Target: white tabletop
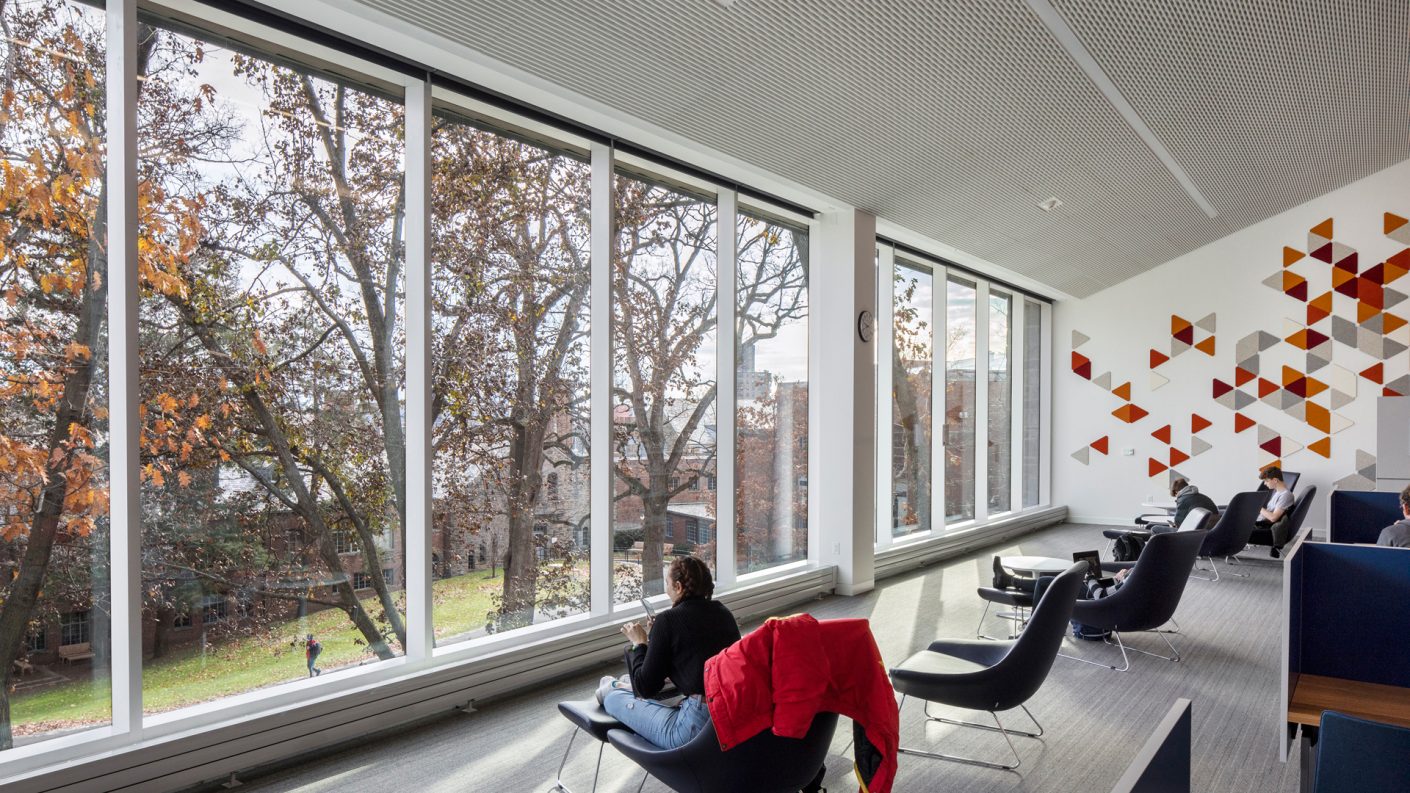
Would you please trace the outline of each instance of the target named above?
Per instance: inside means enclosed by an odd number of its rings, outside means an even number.
[[[1165,501],[1163,502],[1151,501],[1141,503],[1141,508],[1157,510],[1164,510],[1168,512],[1174,512],[1178,506],[1172,501]]]
[[[1013,571],[1037,574],[1058,574],[1064,572],[1073,565],[1073,561],[1050,557],[1034,556],[1003,556],[1000,560],[1002,566]]]

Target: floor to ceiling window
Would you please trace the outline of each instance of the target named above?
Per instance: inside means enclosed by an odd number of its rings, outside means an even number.
[[[615,176],[612,278],[612,349],[613,369],[612,420],[613,498],[613,599],[619,604],[662,592],[664,567],[674,555],[691,554],[715,565],[717,491],[708,486],[716,477],[716,432],[717,301],[716,252],[717,216],[715,202],[622,173]]]
[[[927,269],[899,261],[895,264],[893,303],[893,342],[891,351],[892,403],[891,449],[892,469],[892,535],[896,537],[931,531],[933,373],[934,355],[932,314],[933,276]]]
[[[1013,298],[1007,294],[991,289],[988,300],[987,393],[987,475],[988,511],[991,515],[1010,511],[1012,504],[1012,469],[1013,409],[1011,347],[1011,319]]]
[[[1041,447],[1042,323],[1042,305],[1036,301],[1024,300],[1023,362],[1024,370],[1022,405],[1023,416],[1022,507],[1027,508],[1036,506],[1040,503]]]
[[[966,521],[975,518],[977,435],[976,431],[977,407],[976,376],[977,366],[976,324],[977,292],[975,283],[951,276],[947,281],[945,345],[946,366],[943,439],[945,452],[945,512],[947,523]]]
[[[741,574],[807,558],[808,522],[808,231],[741,213],[737,220],[735,395],[735,484],[736,567]]]
[[[105,131],[105,20],[102,10],[63,0],[21,0],[0,5],[0,69],[5,79],[0,104],[0,151],[5,169],[0,179],[0,665],[0,751],[109,723],[111,716],[109,685],[112,621],[108,591],[108,514],[107,343]]]
[[[142,198],[140,331],[143,611],[152,628],[143,668],[143,709],[158,712],[399,656],[407,643],[402,592],[405,504],[403,265],[403,112],[399,100],[247,51],[145,23],[136,33],[142,67],[138,168]]]
[[[590,166],[581,155],[545,149],[480,127],[446,110],[435,117],[432,134],[432,230],[434,526],[432,537],[433,621],[438,645],[584,612],[590,608],[589,455]]]

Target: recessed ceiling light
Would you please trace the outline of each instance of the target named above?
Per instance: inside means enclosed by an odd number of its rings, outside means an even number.
[[[1051,211],[1063,205],[1062,201],[1056,197],[1051,197],[1038,204],[1038,207],[1044,211]]]

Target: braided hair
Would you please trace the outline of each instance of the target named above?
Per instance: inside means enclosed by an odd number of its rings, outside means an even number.
[[[714,589],[714,583],[709,569],[701,559],[693,556],[680,556],[672,562],[668,571],[669,579],[676,584],[680,592],[680,599],[694,596],[711,599]]]

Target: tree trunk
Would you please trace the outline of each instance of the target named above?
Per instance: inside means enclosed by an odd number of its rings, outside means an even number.
[[[642,595],[647,596],[664,593],[664,548],[668,519],[667,510],[670,499],[663,495],[648,495],[642,498],[643,516],[643,547],[641,559],[642,581]],[[665,485],[658,487],[653,486],[653,490],[666,491]]]
[[[908,507],[914,515],[919,531],[930,530],[930,487],[926,475],[929,470],[930,443],[919,444],[918,431],[922,420],[919,401],[897,347],[893,346],[892,356],[894,397],[896,413],[902,428],[904,469],[900,472],[901,479],[906,482]],[[902,516],[895,516],[899,523]]]

